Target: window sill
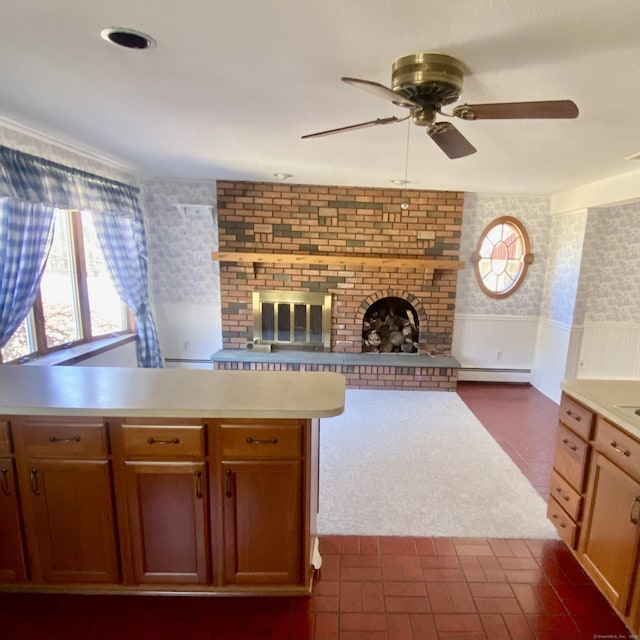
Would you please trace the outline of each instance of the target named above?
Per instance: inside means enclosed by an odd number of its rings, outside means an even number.
[[[116,348],[133,341],[137,340],[137,334],[128,334],[115,335],[63,349],[39,357],[35,357],[22,362],[18,361],[14,364],[49,366],[72,365]]]

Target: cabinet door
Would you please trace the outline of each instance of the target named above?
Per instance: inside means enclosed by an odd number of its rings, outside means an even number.
[[[24,552],[22,541],[15,472],[12,458],[0,458],[0,582],[18,582],[26,579]]]
[[[35,580],[54,583],[118,583],[119,575],[111,487],[111,474],[109,461],[30,460],[25,485],[22,492],[25,508],[25,517],[29,517],[26,527],[34,553],[32,570]]]
[[[640,484],[615,465],[599,452],[594,459],[590,487],[589,502],[585,516],[585,528],[579,550],[583,565],[591,576],[605,592],[611,601],[623,614],[627,614],[627,601],[635,566],[638,558],[640,535],[640,504]]]
[[[206,497],[207,485],[205,462],[125,462],[125,473],[134,578],[137,583],[168,583],[201,584],[208,582]]]
[[[226,583],[245,584],[299,584],[301,580],[302,533],[302,515],[301,492],[302,485],[301,464],[299,460],[282,461],[222,462],[224,540],[225,578]]]

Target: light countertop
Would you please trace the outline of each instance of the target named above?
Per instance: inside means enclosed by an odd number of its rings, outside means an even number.
[[[343,413],[345,398],[345,378],[339,373],[314,372],[211,371],[206,370],[97,367],[0,365],[0,415],[87,415],[143,417],[298,418],[325,418]]]
[[[566,392],[587,407],[598,413],[608,420],[621,427],[635,438],[640,439],[640,416],[636,416],[633,412],[632,407],[640,407],[640,380],[581,380],[574,379],[562,381],[561,388]]]

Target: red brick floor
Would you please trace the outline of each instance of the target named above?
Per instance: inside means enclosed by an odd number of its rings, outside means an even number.
[[[343,536],[322,538],[323,568],[318,572],[311,598],[226,598],[155,596],[68,596],[0,594],[0,639],[5,640],[178,640],[579,640],[606,637],[629,638],[629,633],[560,541]],[[496,385],[461,384],[459,394],[542,494],[546,494],[556,422],[557,406],[531,387]]]
[[[558,412],[558,405],[536,389],[527,385],[483,384],[475,383],[458,383],[457,392],[464,401],[546,501],[549,494],[551,470],[557,430]]]

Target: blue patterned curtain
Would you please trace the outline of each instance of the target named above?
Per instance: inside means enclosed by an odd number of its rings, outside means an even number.
[[[91,212],[96,221],[100,239],[114,284],[122,300],[135,313],[138,332],[138,365],[142,367],[163,367],[156,328],[149,305],[146,257],[146,242],[142,215],[137,198],[138,190],[131,186],[62,165],[0,145],[0,197],[47,208],[76,209]],[[113,241],[107,236],[114,233]],[[36,291],[39,284],[39,278],[35,286]]]
[[[147,255],[145,238],[142,226],[142,221],[139,217],[131,218],[104,213],[93,213],[93,218],[98,238],[106,260],[111,276],[119,295],[124,302],[135,314],[138,332],[137,351],[139,366],[160,368],[164,365],[160,350],[156,328],[150,311],[147,272]]]
[[[40,283],[53,237],[53,222],[55,208],[47,205],[27,203],[3,197],[0,201],[0,348],[4,347],[29,312],[34,303]]]
[[[138,190],[130,186],[56,163],[0,145],[0,197],[12,197],[19,200],[52,205],[62,209],[72,209],[109,212],[114,214],[135,217],[140,212],[137,197]]]

